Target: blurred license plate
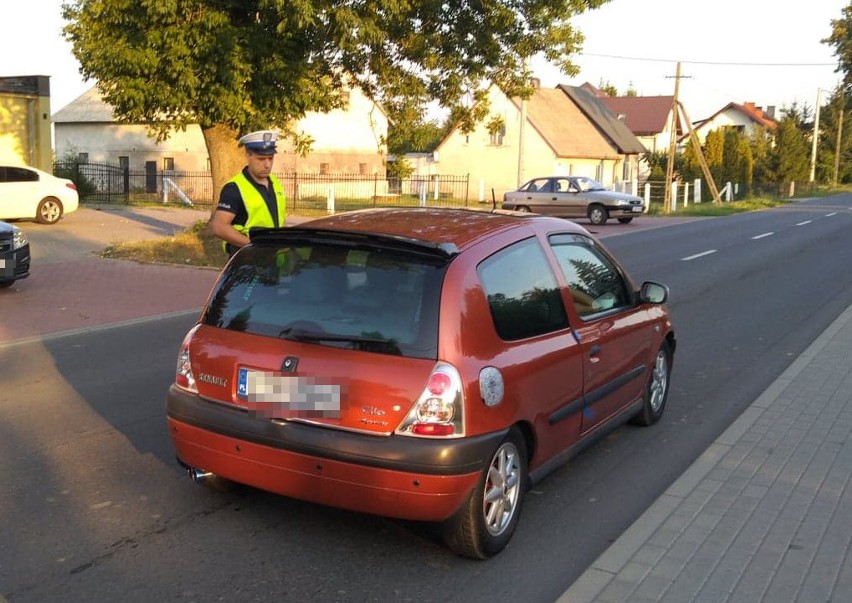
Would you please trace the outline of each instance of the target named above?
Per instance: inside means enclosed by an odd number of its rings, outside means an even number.
[[[644,210],[643,206],[633,206],[632,208],[632,212],[636,213],[640,213]]]
[[[238,373],[237,388],[237,397],[246,402],[247,408],[265,417],[276,418],[319,416],[330,418],[339,417],[340,412],[341,390],[340,385],[317,382],[315,378],[304,376],[283,375],[279,373],[240,368]]]

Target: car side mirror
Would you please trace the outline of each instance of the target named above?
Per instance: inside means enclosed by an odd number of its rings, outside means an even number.
[[[651,281],[646,281],[641,286],[639,298],[641,303],[663,304],[668,300],[669,290],[667,286]]]

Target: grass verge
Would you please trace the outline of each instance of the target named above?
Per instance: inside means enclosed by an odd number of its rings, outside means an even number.
[[[186,230],[175,235],[154,240],[125,243],[109,246],[100,253],[102,258],[125,259],[148,263],[156,263],[211,267],[221,269],[228,259],[221,246],[221,241],[210,234],[207,230],[207,222],[202,220]]]

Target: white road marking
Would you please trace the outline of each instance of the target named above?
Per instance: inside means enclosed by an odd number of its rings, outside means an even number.
[[[752,237],[752,240],[756,240],[771,236],[775,233],[773,232],[768,232]]]
[[[713,250],[709,250],[701,253],[686,257],[680,259],[683,261],[689,261],[718,252],[714,248]]]
[[[837,215],[838,212],[831,212],[833,213],[826,214],[825,218],[826,217],[831,217]]]
[[[807,220],[796,224],[796,226],[801,226],[809,224],[813,221],[811,220]]]

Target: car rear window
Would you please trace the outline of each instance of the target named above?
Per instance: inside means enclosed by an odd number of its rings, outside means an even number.
[[[248,246],[236,255],[221,278],[203,319],[205,324],[236,331],[364,351],[420,358],[437,358],[438,305],[446,261],[424,255],[376,247],[337,246],[325,243],[308,243],[292,246]]]

